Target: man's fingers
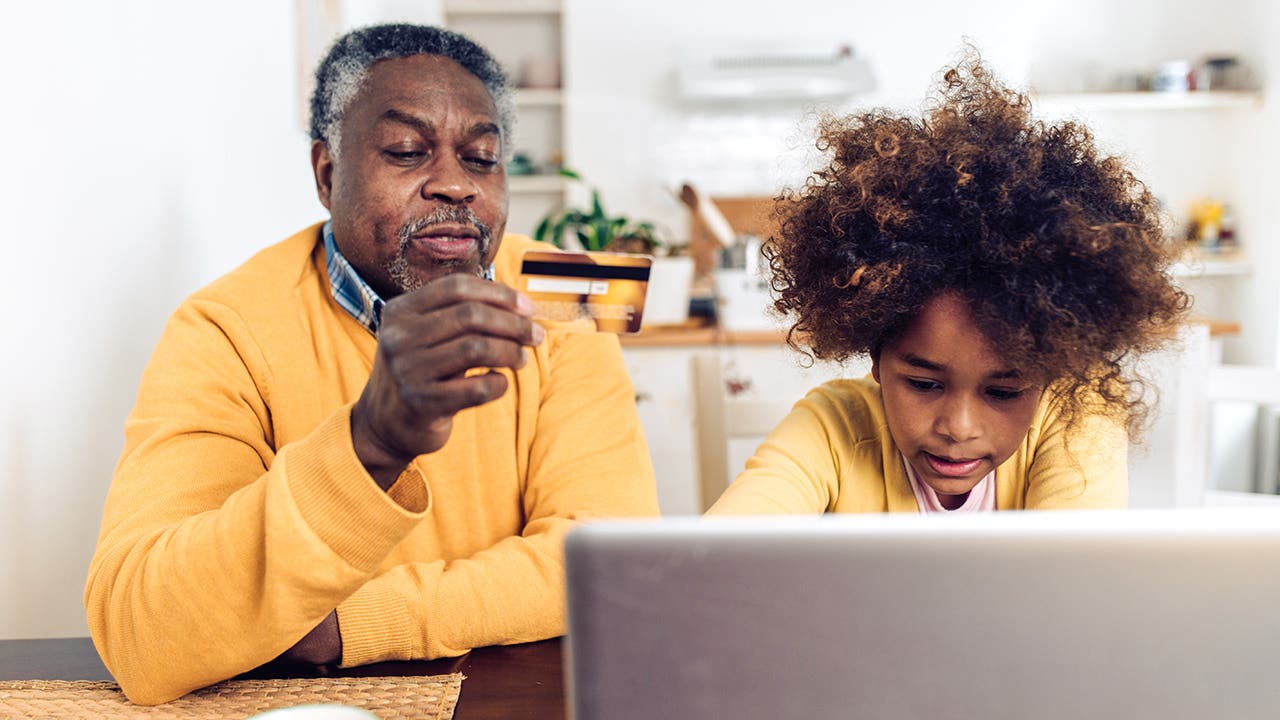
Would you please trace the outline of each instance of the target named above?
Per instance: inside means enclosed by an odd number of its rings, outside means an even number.
[[[482,335],[465,335],[429,348],[423,348],[403,355],[394,361],[395,365],[403,367],[403,371],[395,373],[402,377],[419,379],[426,382],[434,382],[452,378],[474,368],[508,368],[517,369],[524,366],[526,358],[522,344],[511,340]]]
[[[459,411],[484,404],[500,398],[507,390],[508,382],[505,376],[497,372],[489,372],[480,374],[432,383],[423,393],[412,398],[414,404],[420,413],[434,415],[442,419],[450,418]]]
[[[477,302],[504,309],[526,317],[531,316],[533,311],[532,304],[528,297],[505,285],[485,280],[476,276],[462,273],[455,273],[436,280],[412,292],[402,294],[387,304],[389,309],[394,303],[413,313],[426,313],[440,308],[467,302]]]
[[[432,346],[469,334],[494,336],[509,339],[525,345],[538,345],[546,334],[543,328],[527,317],[490,305],[474,302],[468,302],[440,309],[414,323],[415,333],[423,345]]]

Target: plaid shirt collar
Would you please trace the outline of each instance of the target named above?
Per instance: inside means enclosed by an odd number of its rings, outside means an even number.
[[[333,235],[331,222],[326,222],[322,229],[327,260],[327,270],[333,296],[340,306],[372,333],[376,336],[380,325],[380,318],[384,302],[375,290],[366,283],[337,248]]]
[[[339,305],[373,334],[377,335],[380,325],[381,315],[385,302],[372,287],[368,285],[338,249],[333,235],[331,222],[326,222],[322,229],[326,254],[327,268],[332,294]],[[484,271],[484,279],[494,281],[494,268],[490,264]]]

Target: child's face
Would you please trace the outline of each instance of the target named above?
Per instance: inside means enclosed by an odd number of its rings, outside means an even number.
[[[945,507],[959,507],[969,491],[987,474],[1011,456],[1025,438],[1040,398],[1041,385],[1004,363],[997,348],[992,346],[976,325],[967,304],[956,293],[936,295],[897,339],[885,345],[873,363],[872,374],[881,385],[887,420],[892,438],[921,481],[932,487]]]

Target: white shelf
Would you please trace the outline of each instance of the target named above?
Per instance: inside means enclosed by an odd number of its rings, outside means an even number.
[[[557,194],[563,192],[565,185],[565,178],[558,175],[542,174],[526,175],[508,176],[510,193],[533,194]]]
[[[1202,92],[1190,91],[1186,92],[1115,92],[1093,93],[1052,93],[1033,96],[1033,106],[1042,110],[1050,109],[1121,110],[1183,110],[1249,108],[1260,108],[1264,97],[1261,93],[1249,91],[1212,91]]]
[[[501,15],[524,14],[557,14],[561,12],[561,0],[444,0],[443,9],[446,14],[457,15]]]
[[[1175,263],[1171,268],[1171,272],[1174,277],[1185,278],[1239,276],[1252,273],[1252,265],[1242,256],[1237,252],[1217,256],[1206,253],[1200,253]]]
[[[1204,504],[1210,507],[1261,507],[1280,508],[1280,495],[1265,493],[1216,490],[1205,491]]]
[[[545,89],[539,88],[517,88],[514,93],[514,102],[519,107],[557,107],[563,104],[563,91],[558,88]]]

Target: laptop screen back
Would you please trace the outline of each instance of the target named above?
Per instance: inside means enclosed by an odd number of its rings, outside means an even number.
[[[644,718],[1018,718],[1272,718],[1280,715],[1280,514],[1256,509],[1093,513],[997,513],[981,516],[869,516],[599,523],[574,530],[566,543],[570,620],[568,685],[577,720]]]

